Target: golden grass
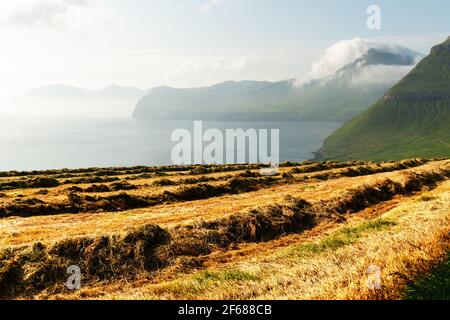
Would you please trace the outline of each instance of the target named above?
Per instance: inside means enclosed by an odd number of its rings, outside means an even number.
[[[153,223],[168,228],[174,227],[180,224],[189,224],[200,219],[209,220],[217,219],[258,207],[265,204],[276,203],[288,195],[301,198],[310,201],[329,199],[337,196],[346,190],[372,183],[388,178],[398,181],[403,180],[405,172],[424,172],[440,168],[445,162],[434,162],[417,168],[399,171],[359,177],[347,177],[325,181],[284,184],[252,192],[235,195],[229,195],[202,200],[171,204],[119,212],[67,214],[55,216],[44,216],[25,218],[9,218],[0,220],[0,246],[13,246],[30,244],[36,241],[48,243],[68,237],[102,235],[120,232],[130,227]],[[147,191],[137,190],[142,193]]]
[[[92,284],[75,293],[41,292],[36,298],[91,299],[395,299],[400,297],[406,277],[413,279],[439,261],[449,248],[450,216],[450,182],[444,182],[434,190],[419,195],[398,197],[347,218],[347,223],[327,221],[301,234],[286,235],[273,241],[237,244],[225,250],[216,251],[204,258],[198,267],[183,268],[175,265],[162,270],[150,278],[119,280]],[[304,199],[312,203],[337,198],[351,189],[375,184],[386,179],[402,184],[410,173],[425,173],[449,167],[450,161],[442,160],[428,163],[415,168],[355,177],[339,177],[324,181],[315,179],[302,181],[298,178],[311,176],[315,173],[295,174],[295,182],[283,181],[259,190],[233,195],[225,195],[202,200],[163,204],[152,207],[116,212],[65,214],[52,216],[18,217],[0,219],[0,249],[32,245],[36,242],[51,245],[62,240],[83,237],[97,237],[125,234],[128,230],[148,224],[156,224],[172,232],[175,227],[220,219],[272,204],[283,202],[286,196]],[[172,171],[169,176],[131,180],[130,183],[141,187],[137,190],[129,190],[128,194],[141,196],[176,190],[177,186],[156,187],[153,183],[163,178],[174,180],[204,176],[217,178],[240,174],[243,170],[195,175]],[[50,203],[66,200],[68,184],[48,189],[48,194],[35,194],[40,189],[23,189],[4,191],[7,197],[0,198],[0,204],[20,195],[24,198],[37,198]],[[382,290],[370,290],[366,284],[369,266],[376,266],[381,270]],[[346,169],[339,168],[318,172],[338,174]],[[293,168],[281,168],[283,173]],[[92,184],[81,184],[81,188]]]
[[[444,256],[449,248],[450,216],[450,181],[435,190],[426,194],[434,199],[425,202],[418,196],[402,203],[396,208],[368,222],[359,218],[352,219],[345,225],[315,239],[276,250],[268,256],[265,254],[256,254],[245,261],[219,266],[187,276],[182,274],[177,275],[178,279],[160,283],[148,283],[144,281],[120,285],[124,287],[107,286],[96,288],[87,288],[74,295],[61,295],[57,298],[145,299],[400,299],[406,278],[413,279],[428,270]],[[318,245],[329,242],[341,234],[346,234],[349,230],[359,230],[359,236],[355,239],[350,236],[335,246],[328,244],[317,252],[311,249],[310,245]],[[367,285],[371,265],[380,268],[382,290],[372,290]],[[389,222],[380,227],[380,221]]]

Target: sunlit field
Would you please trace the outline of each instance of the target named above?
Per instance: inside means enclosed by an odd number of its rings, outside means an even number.
[[[142,167],[18,172],[2,172],[0,180],[0,296],[9,299],[400,299],[408,297],[415,282],[430,274],[448,257],[450,224],[450,161],[445,159],[415,159],[395,162],[324,162],[284,163],[276,176],[260,176],[260,165]],[[69,290],[67,269],[76,265],[82,273],[80,290]]]

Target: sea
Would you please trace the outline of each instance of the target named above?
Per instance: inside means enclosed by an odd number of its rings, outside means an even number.
[[[0,171],[19,170],[33,170],[73,168],[129,166],[145,165],[149,166],[172,165],[172,150],[178,143],[171,140],[174,130],[186,129],[192,133],[194,121],[147,121],[135,119],[128,116],[78,116],[74,114],[67,116],[32,116],[0,114]],[[204,130],[211,128],[219,129],[223,132],[228,129],[269,129],[278,129],[280,160],[299,161],[309,160],[314,157],[313,153],[320,148],[325,138],[342,124],[331,122],[300,122],[296,121],[270,122],[217,122],[209,121],[203,123]]]

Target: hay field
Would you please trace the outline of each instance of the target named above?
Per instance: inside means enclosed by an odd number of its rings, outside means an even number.
[[[398,299],[404,297],[407,285],[428,274],[448,256],[450,240],[450,159],[414,159],[395,162],[372,163],[366,162],[284,163],[276,176],[260,176],[260,165],[109,168],[0,173],[0,298],[5,299]],[[66,287],[68,266],[79,266],[81,273],[81,289],[73,291]]]

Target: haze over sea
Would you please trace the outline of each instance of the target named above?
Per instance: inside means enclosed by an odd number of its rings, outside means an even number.
[[[171,150],[177,144],[171,141],[171,135],[174,129],[183,128],[193,130],[193,121],[145,121],[133,119],[127,116],[100,117],[90,116],[49,116],[0,114],[0,144],[2,148],[0,160],[0,171],[13,170],[35,170],[69,168],[147,165],[153,166],[160,165],[171,165]],[[280,160],[301,161],[311,159],[314,151],[318,150],[326,136],[339,127],[340,123],[322,122],[204,122],[204,128],[216,128],[221,130],[242,128],[269,129],[280,129]]]

